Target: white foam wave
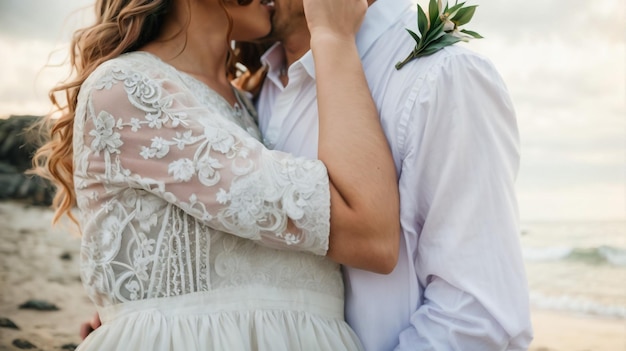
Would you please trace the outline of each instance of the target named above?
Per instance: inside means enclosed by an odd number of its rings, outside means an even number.
[[[607,264],[619,267],[626,267],[626,249],[609,246],[605,246],[586,248],[575,248],[564,246],[555,246],[551,247],[523,247],[523,256],[526,262],[547,262],[565,260],[569,260],[594,264]]]
[[[523,256],[526,261],[533,262],[539,262],[556,261],[564,259],[574,250],[570,247],[550,247],[532,248],[524,247],[523,250]]]
[[[615,266],[626,267],[626,250],[616,248],[608,246],[603,246],[598,249],[599,253],[611,264]]]
[[[531,305],[537,308],[543,309],[573,312],[585,314],[624,319],[626,319],[626,306],[606,305],[593,301],[564,295],[562,296],[548,296],[535,292],[531,292],[530,297]]]

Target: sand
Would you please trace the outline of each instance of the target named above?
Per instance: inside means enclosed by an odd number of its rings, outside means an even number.
[[[533,309],[532,314],[532,320],[535,333],[535,337],[530,350],[535,351],[626,351],[626,320],[596,317],[551,311]]]
[[[60,350],[63,345],[80,343],[78,331],[82,321],[87,319],[95,310],[83,290],[79,277],[78,258],[80,238],[61,228],[51,229],[52,211],[41,207],[30,207],[18,202],[0,202],[0,318],[10,318],[21,330],[0,328],[0,350],[19,350],[12,345],[15,339],[25,339],[41,350]],[[19,309],[18,306],[31,299],[45,300],[58,306],[59,311],[43,311]]]
[[[95,310],[84,292],[79,279],[78,266],[79,238],[63,228],[51,228],[52,211],[41,207],[31,207],[19,202],[0,202],[0,318],[8,318],[18,325],[19,330],[0,328],[0,350],[20,350],[12,343],[17,339],[24,339],[36,346],[38,350],[72,350],[74,345],[80,343],[79,330],[80,324],[91,317]],[[626,320],[609,319],[533,309],[533,322],[535,330],[535,339],[530,350],[535,351],[626,351]],[[19,305],[31,299],[45,300],[58,306],[59,311],[41,311],[18,309]]]

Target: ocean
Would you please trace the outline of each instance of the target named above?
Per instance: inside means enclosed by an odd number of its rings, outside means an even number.
[[[536,308],[622,319],[626,319],[626,220],[613,222],[530,222],[522,225],[521,239],[530,290],[531,305]]]

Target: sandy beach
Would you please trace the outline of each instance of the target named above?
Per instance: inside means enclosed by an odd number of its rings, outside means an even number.
[[[41,207],[30,207],[20,202],[0,202],[0,318],[8,318],[18,326],[19,330],[8,328],[0,328],[0,350],[20,350],[12,343],[17,339],[26,340],[41,350],[72,350],[72,345],[80,342],[78,331],[81,322],[89,317],[95,310],[83,290],[79,277],[78,257],[80,240],[77,235],[61,228],[51,229],[52,211]],[[58,306],[58,311],[42,311],[26,309],[18,309],[20,305],[32,299],[43,300]]]
[[[535,332],[535,338],[531,347],[530,351],[626,351],[626,320],[595,317],[534,309],[531,313]]]
[[[0,350],[19,350],[16,340],[27,341],[36,347],[32,350],[72,350],[80,341],[78,334],[79,324],[93,315],[94,309],[84,292],[79,280],[78,265],[79,238],[66,228],[51,228],[52,211],[41,207],[32,207],[20,202],[0,202],[0,319],[5,318],[16,324],[19,329],[0,327]],[[535,330],[535,338],[530,351],[626,351],[626,320],[602,318],[533,309],[533,322]],[[24,303],[32,299],[43,300],[55,305],[59,309],[54,311],[43,311],[18,308]]]

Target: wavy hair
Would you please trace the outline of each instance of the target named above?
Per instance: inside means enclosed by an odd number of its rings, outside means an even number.
[[[97,0],[95,5],[96,19],[94,24],[74,32],[70,47],[71,78],[54,87],[49,93],[49,97],[56,111],[45,119],[41,126],[46,142],[38,149],[33,158],[33,172],[52,181],[57,189],[52,205],[56,210],[53,223],[57,222],[63,215],[67,215],[74,223],[79,224],[70,211],[76,206],[76,197],[73,178],[73,132],[75,113],[81,86],[91,73],[101,64],[124,53],[134,51],[156,39],[161,31],[161,25],[175,0]],[[218,0],[228,19],[229,25],[225,44],[230,48],[229,39],[233,24],[225,6],[225,0]],[[229,72],[234,68],[234,56],[232,48],[228,56],[227,68]],[[236,0],[238,5],[248,5],[252,0]],[[64,96],[65,104],[57,98],[58,93]],[[56,114],[61,117],[53,118]]]

